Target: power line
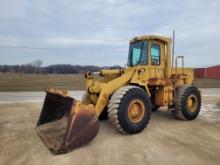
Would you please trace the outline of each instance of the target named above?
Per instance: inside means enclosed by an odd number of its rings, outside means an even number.
[[[127,41],[130,39],[108,39],[94,38],[94,39],[90,37],[83,37],[77,38],[77,37],[73,35],[69,35],[65,38],[70,38],[70,39],[72,38],[78,41],[95,41],[100,40],[105,42],[120,41]],[[0,35],[13,36],[17,36],[32,37],[39,38],[46,37],[44,38],[55,37],[55,38],[58,37],[59,39],[59,36],[53,35],[55,36],[50,35],[52,36],[46,35],[36,35],[32,34],[18,33],[8,33],[0,32]]]
[[[56,51],[56,50],[59,51],[72,50],[72,48],[58,49],[45,48],[41,47],[42,48],[38,47],[34,47],[20,46],[12,46],[6,45],[8,46],[0,45],[0,49],[1,47],[5,48],[20,49],[24,49],[37,50],[41,50]],[[83,54],[84,54],[87,53],[85,54],[89,53],[96,53],[97,51],[97,49],[93,48],[95,49],[83,49],[79,51]],[[122,51],[115,49],[109,49],[113,52],[122,52]],[[103,49],[100,49],[100,46],[99,48],[99,52],[104,52],[107,50]],[[108,48],[106,53],[110,51],[109,50]],[[122,50],[125,52],[127,52],[127,50]],[[88,54],[90,55],[92,54]]]
[[[32,34],[18,33],[10,33],[4,32],[0,32],[0,35],[4,35],[13,36],[19,36],[32,37],[38,37],[36,38],[41,37],[50,37],[46,35],[38,35]]]
[[[32,47],[22,46],[18,46],[4,45],[0,45],[0,47],[7,48],[13,48],[24,49],[28,49],[41,50],[65,50],[63,49],[55,49],[51,48],[37,47]]]
[[[77,26],[72,22],[62,22],[65,27],[70,26],[71,26],[71,29],[80,30],[85,29],[94,30],[92,31],[99,29],[99,30],[102,29],[108,29],[119,30],[123,31],[124,29],[124,27],[117,26],[113,27],[107,26],[108,25],[102,26],[104,25],[100,26],[101,25],[89,26],[85,25],[81,26]],[[4,18],[0,18],[0,20],[5,21],[15,22],[22,23],[22,22],[24,23],[28,23],[45,24],[50,24],[58,22],[55,20],[51,22],[52,21],[40,21],[26,20],[18,19]],[[140,27],[127,27],[126,25],[126,29],[134,30],[138,28],[140,29]]]
[[[30,23],[37,23],[42,24],[49,23],[51,22],[47,22],[32,20],[28,20],[20,19],[6,18],[0,18],[1,21],[6,21],[13,22],[17,22]]]
[[[34,47],[22,46],[18,46],[4,45],[0,45],[0,49],[2,46],[2,48],[6,48],[19,49],[24,49],[39,50],[47,50],[51,51],[49,50],[56,51],[56,50],[61,51],[69,50],[73,49],[73,47],[69,47],[64,49],[55,49],[51,48],[39,47]],[[95,49],[83,49],[79,52],[96,52],[98,51],[94,48]],[[111,49],[111,51],[117,52],[121,52],[115,49]],[[104,51],[104,49],[100,49],[100,48],[99,46],[99,51],[102,50]],[[108,47],[107,50],[109,50]]]
[[[192,29],[195,29],[195,27],[200,27],[198,26],[202,27],[200,26],[204,25],[208,24],[207,25],[214,22],[214,23],[220,20],[220,18],[216,18],[216,19],[205,20],[204,22],[204,20],[198,21],[192,24],[190,24],[186,26],[182,27],[182,25],[180,28],[178,27],[175,29],[181,29],[179,31],[179,32],[183,32],[188,31]]]

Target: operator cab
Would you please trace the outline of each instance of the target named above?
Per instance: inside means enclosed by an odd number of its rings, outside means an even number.
[[[153,36],[142,36],[140,37],[136,37],[130,41],[129,51],[128,56],[128,66],[145,65],[160,66],[162,59],[164,59],[165,49],[165,44],[170,43],[171,43],[171,39],[165,37]]]

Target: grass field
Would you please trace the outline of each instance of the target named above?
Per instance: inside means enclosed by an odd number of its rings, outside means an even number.
[[[49,74],[45,75],[39,74],[40,75],[34,74],[0,74],[0,91],[41,91],[45,89],[45,87],[53,87],[71,90],[84,90],[85,85],[85,81],[84,76],[83,74]],[[197,79],[195,82],[196,85],[203,88],[219,88],[220,86],[220,80],[218,79]]]
[[[83,90],[85,85],[84,75],[82,74],[64,74],[66,75],[58,74],[49,74],[45,75],[39,74],[40,75],[32,74],[0,74],[0,91],[40,91],[45,89],[45,87],[53,87],[71,90]]]

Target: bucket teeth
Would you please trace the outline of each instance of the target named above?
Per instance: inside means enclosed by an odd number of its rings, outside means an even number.
[[[85,105],[82,104],[67,95],[66,96],[66,92],[62,92],[62,90],[55,89],[51,90],[46,89],[46,95],[44,103],[39,120],[37,124],[36,131],[42,140],[51,152],[55,154],[65,153],[70,151],[75,148],[79,147],[91,141],[97,134],[99,129],[99,125],[95,110],[93,106]]]
[[[45,91],[47,93],[55,94],[60,95],[64,97],[65,97],[69,96],[69,92],[67,90],[52,88],[46,88]]]

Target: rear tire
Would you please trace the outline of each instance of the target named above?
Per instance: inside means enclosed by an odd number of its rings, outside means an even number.
[[[118,131],[121,133],[125,134],[126,133],[130,134],[134,134],[142,131],[147,125],[150,119],[152,108],[151,101],[149,97],[145,91],[139,87],[128,85],[129,86],[124,86],[119,89],[114,93],[109,102],[108,109],[108,116],[111,123],[116,129]]]
[[[198,115],[200,111],[201,105],[201,97],[200,92],[197,87],[193,86],[184,85],[177,88],[176,91],[174,101],[174,110],[171,111],[174,118],[181,120],[191,120],[195,119]]]

